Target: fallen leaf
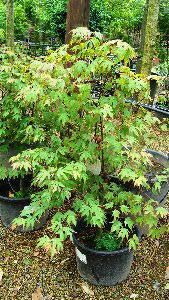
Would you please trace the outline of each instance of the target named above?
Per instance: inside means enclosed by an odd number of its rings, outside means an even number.
[[[30,248],[26,247],[22,250],[22,251],[27,254],[30,254],[32,251]]]
[[[157,248],[158,248],[160,244],[159,241],[160,240],[155,240],[154,243]]]
[[[39,252],[37,251],[36,250],[33,254],[33,256],[37,257],[38,255],[39,257]]]
[[[18,263],[18,260],[14,260],[13,263],[16,264]]]
[[[94,294],[94,293],[89,287],[87,283],[85,283],[81,284],[81,285],[83,292],[91,296],[95,295]]]
[[[139,295],[138,294],[134,294],[134,293],[130,295],[131,300],[132,299],[136,299]]]
[[[168,290],[169,290],[169,284],[168,282],[165,286],[165,289]]]
[[[12,198],[14,197],[14,193],[13,193],[9,191],[9,197]]]
[[[8,261],[10,257],[9,256],[4,259],[4,263],[8,262]]]
[[[21,288],[21,286],[17,286],[19,287],[15,287],[14,290],[14,291],[18,292]]]
[[[12,224],[10,227],[10,229],[13,231],[17,229],[15,228],[19,227],[15,224]]]
[[[169,266],[166,268],[165,279],[169,279]]]
[[[65,259],[62,261],[61,261],[60,265],[63,265],[66,261],[70,259],[71,258],[67,258]]]
[[[2,281],[3,273],[3,271],[0,267],[0,283]]]
[[[24,264],[27,265],[31,265],[32,263],[32,259],[24,258],[23,261]]]
[[[160,283],[156,280],[155,280],[153,285],[153,289],[157,291],[159,291],[160,287]]]
[[[37,287],[32,295],[32,300],[43,300],[44,299],[42,293],[42,291],[40,287]]]

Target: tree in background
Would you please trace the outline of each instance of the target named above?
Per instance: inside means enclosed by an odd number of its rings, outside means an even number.
[[[71,38],[71,36],[70,31],[78,27],[88,27],[89,23],[90,2],[90,1],[91,0],[69,0],[67,7],[67,14],[66,27],[66,31],[65,42],[68,43]]]
[[[138,66],[138,72],[144,73],[145,75],[149,75],[151,71],[152,66],[153,52],[155,44],[157,32],[158,19],[159,13],[159,6],[160,0],[147,0],[146,3],[145,12],[142,29],[141,42],[141,47],[142,57],[139,65]]]
[[[114,39],[119,38],[126,41],[130,43],[137,48],[138,44],[138,39],[137,37],[135,41],[135,37],[139,34],[141,27],[143,16],[143,11],[145,3],[145,0],[103,0],[105,1],[100,1],[105,4],[104,5],[105,16],[102,20],[103,28],[105,34],[109,37]]]
[[[67,4],[68,0],[15,0],[14,20],[15,34],[15,40],[23,40],[28,39],[32,42],[37,42],[41,41],[49,43],[51,39],[57,43],[55,44],[63,44],[65,40],[66,26]],[[146,0],[90,0],[90,8],[89,29],[93,31],[99,31],[105,34],[109,38],[114,39],[119,38],[129,43],[136,48],[138,48],[140,41],[140,34]],[[164,61],[166,58],[166,48],[161,46],[166,45],[168,30],[168,8],[169,10],[168,0],[161,0],[160,3],[159,21],[160,43],[157,45],[157,49],[160,54],[160,58]],[[0,0],[0,41],[1,43],[5,41],[6,24],[6,4],[7,0]],[[75,2],[81,3],[81,0],[75,0]]]
[[[11,48],[12,50],[14,47],[14,0],[7,0],[6,13],[6,40],[7,46]]]
[[[166,59],[168,63],[168,68],[169,68],[169,29],[169,4],[168,0],[162,0],[160,1],[159,18],[159,30],[160,36],[157,47],[158,49],[159,54],[159,58],[163,61]],[[168,74],[169,74],[169,70],[168,69]]]
[[[3,4],[2,0],[0,2],[0,44],[4,43],[5,42],[5,38],[6,24],[5,26],[6,20],[6,11],[4,3]]]

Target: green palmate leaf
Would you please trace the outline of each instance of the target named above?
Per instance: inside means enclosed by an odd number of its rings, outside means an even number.
[[[134,221],[129,217],[127,217],[126,219],[125,217],[124,224],[130,228],[128,229],[132,229],[134,224]]]
[[[157,214],[162,217],[164,217],[168,215],[169,213],[167,209],[163,207],[157,207],[156,210]]]
[[[143,176],[139,176],[138,178],[134,180],[134,183],[135,185],[140,187],[141,186],[142,186],[147,183],[147,181],[146,177]]]
[[[106,192],[105,198],[107,201],[111,201],[114,197],[112,192],[108,192],[107,194]],[[112,204],[113,206],[113,201]],[[108,203],[107,205],[109,205]]]
[[[137,176],[137,175],[132,169],[125,167],[125,169],[124,167],[120,173],[121,178],[125,180],[129,180],[127,181],[131,180],[135,180]]]
[[[67,216],[67,221],[68,225],[72,225],[70,224],[76,225],[76,216],[74,212],[69,210],[66,214]]]
[[[115,210],[113,210],[112,214],[115,220],[119,218],[120,214],[120,210],[119,212],[116,208]]]
[[[112,231],[113,232],[116,231],[114,232],[119,232],[122,227],[122,223],[120,221],[116,220],[112,222],[111,232]]]
[[[105,206],[105,208],[109,209],[114,207],[115,203],[113,202],[109,202],[111,203],[107,203]]]
[[[162,225],[164,226],[162,226],[158,228],[156,227],[150,228],[148,235],[149,236],[153,238],[159,238],[162,234],[167,233],[169,232],[168,226]]]
[[[132,238],[129,239],[129,249],[133,249],[136,250],[136,248],[139,243],[139,239],[135,233]]]
[[[127,228],[121,228],[118,234],[118,237],[121,237],[123,239],[126,237],[128,240],[129,234],[129,230],[128,232]]]
[[[128,206],[124,205],[121,205],[120,208],[122,212],[123,213],[127,214],[130,210]]]
[[[138,204],[136,205],[132,205],[130,206],[130,210],[132,214],[136,215],[140,214],[142,210],[142,206]]]
[[[153,215],[150,215],[149,217],[148,215],[145,221],[145,225],[146,224],[151,228],[155,228],[157,226],[158,222],[157,218]]]

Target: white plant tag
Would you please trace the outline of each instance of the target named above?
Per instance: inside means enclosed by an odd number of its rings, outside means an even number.
[[[75,248],[76,254],[79,259],[84,263],[87,264],[87,260],[86,255],[82,254],[77,248]]]

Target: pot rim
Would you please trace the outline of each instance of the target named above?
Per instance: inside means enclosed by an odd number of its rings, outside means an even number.
[[[84,244],[80,242],[76,236],[78,233],[78,232],[74,230],[73,235],[72,233],[73,242],[75,246],[75,247],[79,247],[83,249],[84,250],[96,255],[101,255],[106,256],[111,255],[111,256],[119,254],[126,252],[132,252],[133,250],[134,249],[129,249],[129,247],[126,247],[118,250],[112,251],[103,251],[97,250],[90,248]],[[135,223],[134,227],[136,231],[137,236],[141,241],[141,234],[137,225]],[[82,218],[81,217],[78,221],[76,227],[78,224],[78,222],[81,222],[85,220]]]
[[[79,241],[75,236],[75,234],[73,234],[73,242],[75,246],[75,247],[79,247],[86,251],[91,253],[93,254],[106,256],[109,255],[114,256],[112,255],[120,254],[125,252],[132,251],[132,248],[130,251],[128,247],[125,247],[125,248],[114,251],[103,251],[95,250],[86,246]]]
[[[30,202],[31,201],[30,197],[20,198],[13,198],[5,197],[0,195],[0,201],[2,201],[10,203],[15,202],[15,203],[18,202]]]

